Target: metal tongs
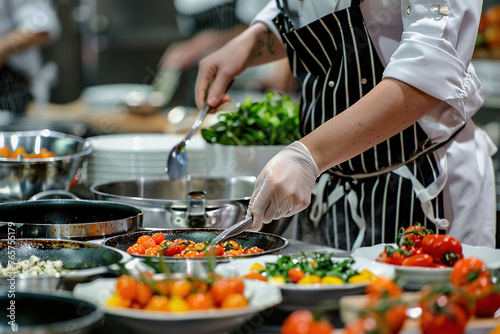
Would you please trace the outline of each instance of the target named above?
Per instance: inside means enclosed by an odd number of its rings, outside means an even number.
[[[214,238],[209,244],[207,248],[208,249],[227,239],[244,232],[252,225],[253,221],[253,216],[250,216],[237,223],[228,228]]]

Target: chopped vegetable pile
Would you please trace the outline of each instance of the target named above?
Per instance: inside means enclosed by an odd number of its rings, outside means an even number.
[[[238,108],[238,111],[234,113],[224,113],[219,115],[219,121],[208,129],[202,129],[201,132],[204,139],[210,143],[216,143],[224,145],[237,145],[241,146],[258,145],[288,145],[301,137],[299,131],[299,103],[292,102],[290,97],[286,95],[280,95],[281,99],[275,99],[275,94],[270,90],[267,96],[262,98],[260,102],[253,102],[249,96]]]
[[[331,255],[317,252],[313,252],[309,255],[300,255],[288,256],[280,255],[277,261],[265,263],[265,267],[254,265],[244,277],[246,278],[263,280],[275,285],[281,285],[286,283],[307,284],[332,284],[355,283],[363,283],[368,282],[375,278],[373,274],[367,270],[360,272],[352,267],[355,261],[351,258],[335,260]]]

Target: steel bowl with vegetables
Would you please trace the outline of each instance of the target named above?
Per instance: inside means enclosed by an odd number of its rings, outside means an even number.
[[[210,127],[201,130],[202,137],[207,141],[206,150],[207,174],[215,176],[221,176],[248,175],[257,176],[268,161],[283,148],[301,137],[299,131],[299,104],[286,95],[278,95],[271,92],[257,102],[248,97],[244,102],[238,105],[236,112],[221,112],[218,116],[218,121]]]
[[[236,259],[228,263],[219,264],[215,269],[218,274],[227,277],[239,275],[245,278],[261,280],[280,287],[283,297],[283,302],[277,307],[289,311],[301,309],[314,309],[319,303],[329,300],[337,300],[343,296],[363,293],[366,286],[376,277],[385,277],[394,278],[395,271],[381,264],[375,264],[370,261],[354,259],[349,257],[334,257],[330,254],[318,252],[312,252],[308,254],[286,255],[267,255],[251,259]]]

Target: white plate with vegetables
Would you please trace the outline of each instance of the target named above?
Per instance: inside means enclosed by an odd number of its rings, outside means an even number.
[[[448,280],[453,267],[438,267],[440,268],[395,265],[380,262],[381,265],[394,268],[398,278],[398,282],[406,288],[414,290],[419,290],[425,285]],[[489,269],[498,269],[500,266],[500,250],[487,247],[479,247],[461,244],[464,258],[471,257],[477,257],[484,261]],[[358,248],[352,255],[357,261],[364,260],[376,264],[380,263],[375,261],[385,249],[386,245],[391,245],[396,248],[396,244],[379,244],[371,246]]]
[[[136,333],[147,334],[166,333],[173,334],[196,333],[210,333],[214,334],[225,333],[237,327],[259,312],[272,307],[280,303],[282,297],[278,288],[264,283],[250,280],[244,280],[245,287],[244,294],[248,301],[248,306],[228,309],[214,309],[178,312],[160,311],[150,311],[139,309],[111,306],[106,303],[116,292],[116,278],[100,278],[91,282],[76,285],[73,291],[75,297],[92,302],[102,307],[110,322],[119,324],[120,328],[126,328]]]
[[[360,294],[364,293],[364,289],[374,277],[384,277],[395,278],[394,268],[363,259],[355,260],[351,258],[337,258],[327,254],[317,253],[311,253],[306,256],[300,255],[289,256],[281,255],[268,255],[247,259],[236,259],[230,262],[218,265],[215,269],[216,273],[226,277],[235,276],[250,277],[250,272],[254,279],[258,278],[254,273],[261,273],[265,278],[267,283],[279,286],[284,300],[276,307],[288,311],[292,311],[300,309],[314,309],[320,302],[337,301],[341,296]],[[305,275],[300,281],[301,274],[294,270],[291,278],[287,274],[291,269],[300,267]]]

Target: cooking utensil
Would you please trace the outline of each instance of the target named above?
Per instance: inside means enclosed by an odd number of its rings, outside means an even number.
[[[104,245],[117,248],[126,251],[128,247],[136,243],[137,239],[143,235],[152,235],[156,233],[163,233],[166,240],[175,240],[180,238],[197,242],[206,242],[213,239],[218,235],[224,232],[224,229],[206,228],[191,228],[189,229],[150,230],[132,233],[111,237],[103,241]],[[279,253],[289,244],[288,240],[280,236],[266,233],[246,231],[232,238],[232,240],[237,241],[244,249],[256,246],[263,249],[264,252],[253,254],[242,255],[241,257],[248,257]],[[188,259],[173,257],[163,257],[167,263],[184,262]],[[133,255],[136,257],[144,259],[149,258],[154,261],[158,261],[159,257],[155,256]],[[229,257],[217,257],[217,261],[221,262],[230,261]],[[206,261],[206,258],[194,258],[188,260],[199,261],[197,260]]]
[[[177,144],[171,151],[167,159],[166,167],[165,171],[171,180],[176,180],[181,178],[185,173],[187,169],[188,160],[186,152],[186,145],[188,145],[191,138],[199,128],[208,113],[210,107],[206,102],[194,122],[191,128],[182,141]]]
[[[10,290],[0,291],[0,303],[1,307],[0,314],[5,320],[0,325],[0,333],[11,333],[16,332],[24,334],[90,334],[98,332],[103,323],[104,313],[95,303],[74,297],[71,293],[62,291],[58,292],[51,291],[43,292],[21,292],[15,291],[15,298]]]
[[[29,260],[32,255],[36,256],[42,261],[48,260],[52,261],[61,260],[65,268],[74,271],[69,273],[60,273],[52,275],[28,276],[15,276],[15,280],[9,280],[10,276],[0,276],[0,288],[9,289],[10,285],[15,284],[16,291],[24,291],[46,289],[57,289],[70,290],[78,283],[86,282],[96,277],[104,275],[114,275],[120,273],[117,263],[126,263],[132,260],[132,256],[121,250],[103,245],[85,242],[65,240],[20,238],[16,239],[0,240],[0,263],[4,269],[9,263],[24,260]],[[15,260],[11,257],[15,252]]]
[[[253,221],[253,216],[249,216],[251,217],[247,217],[241,221],[228,228],[221,233],[219,234],[209,243],[208,248],[217,245],[217,244],[237,235],[238,235],[244,232],[252,225]]]
[[[216,177],[193,177],[189,179],[171,180],[165,177],[144,177],[121,181],[98,183],[91,186],[91,191],[96,199],[124,203],[139,207],[144,211],[144,227],[151,228],[226,228],[231,226],[245,218],[248,206],[254,187],[256,178],[252,176]],[[190,205],[187,195],[193,191],[205,191],[205,212],[203,220],[197,219],[193,220],[189,219],[187,213]],[[263,232],[281,235],[285,231],[294,217],[286,217],[263,225]]]
[[[59,189],[68,190],[78,173],[79,169],[83,168],[83,162],[92,152],[92,147],[90,143],[82,138],[50,130],[34,131],[0,132],[0,147],[6,146],[12,151],[21,146],[25,148],[27,152],[39,152],[43,147],[54,153],[57,157],[51,158],[27,159],[22,160],[5,158],[0,158],[0,202],[26,200],[35,194],[45,190]]]
[[[77,240],[88,240],[102,238],[123,233],[136,231],[143,227],[143,211],[139,208],[125,204],[106,201],[63,199],[9,202],[0,204],[0,238],[7,239],[15,235],[16,238],[57,238]]]
[[[91,189],[96,199],[130,204],[141,208],[144,212],[144,226],[159,228],[226,228],[241,220],[245,217],[246,211],[256,178],[243,176],[230,178],[194,178],[175,180],[169,180],[167,176],[162,177],[146,177],[128,180],[94,184]],[[203,210],[204,214],[193,219],[190,215],[194,210],[189,209],[199,204],[189,194],[196,191],[205,193]]]

